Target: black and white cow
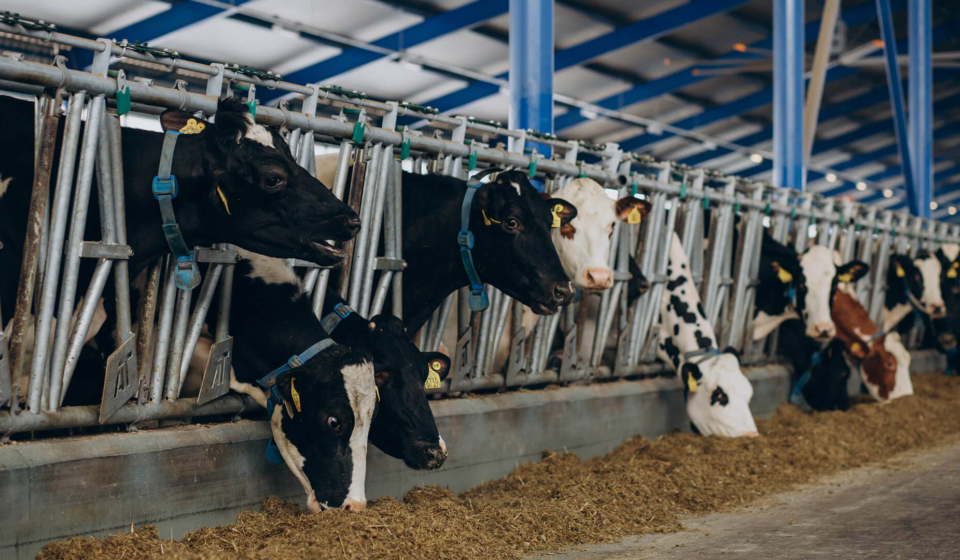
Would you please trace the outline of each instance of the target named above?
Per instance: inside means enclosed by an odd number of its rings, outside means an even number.
[[[450,366],[449,358],[437,352],[419,352],[399,318],[381,313],[368,321],[353,311],[334,326],[328,334],[337,344],[372,355],[380,400],[377,415],[370,429],[370,441],[382,451],[401,460],[413,469],[432,469],[441,467],[447,455],[446,445],[439,433],[423,387],[431,370],[442,380],[448,374]],[[237,272],[234,281],[240,292],[267,302],[272,306],[272,317],[285,316],[284,322],[263,323],[256,307],[249,307],[237,300],[231,311],[231,327],[258,323],[260,329],[271,329],[280,337],[304,331],[320,336],[321,321],[310,312],[310,298],[300,293],[303,279],[282,260],[263,256],[240,249],[243,266],[251,270],[244,274]],[[329,317],[336,305],[345,303],[334,290],[327,290],[321,317]],[[235,344],[256,346],[261,343],[255,336],[256,331],[250,331],[251,339],[234,332]],[[199,345],[194,360],[201,372],[209,347],[209,341],[204,345]],[[212,321],[216,314],[210,313],[207,318]],[[193,371],[194,376],[199,377],[199,371]]]
[[[291,158],[289,148],[278,132],[254,123],[247,107],[240,100],[226,99],[220,101],[215,123],[205,123],[202,132],[179,136],[173,158],[173,173],[179,182],[179,194],[172,203],[184,237],[189,246],[231,242],[271,256],[303,259],[323,265],[336,265],[344,255],[329,242],[353,238],[361,225],[355,211],[335,197]],[[34,103],[0,96],[0,114],[5,125],[0,130],[0,145],[5,151],[0,166],[0,296],[3,317],[12,318],[26,229],[34,169]],[[164,134],[133,129],[123,129],[122,145],[128,242],[134,253],[129,262],[131,277],[169,250],[161,226],[160,208],[151,190],[152,179],[157,176]],[[194,115],[179,111],[167,111],[160,117],[164,130],[181,130]],[[91,202],[85,239],[100,239],[98,203]],[[83,293],[94,263],[84,262],[79,293]]]
[[[743,373],[736,353],[729,351],[719,352],[713,327],[707,320],[690,273],[689,262],[678,236],[674,233],[672,239],[667,274],[667,281],[660,307],[660,332],[657,354],[660,359],[672,365],[684,386],[687,413],[697,431],[703,435],[719,435],[729,437],[758,436],[757,428],[749,407],[753,392],[752,385]]]
[[[847,384],[851,371],[844,356],[845,347],[842,341],[835,338],[825,348],[805,334],[805,326],[800,319],[788,319],[779,326],[777,353],[786,358],[793,368],[794,372],[793,378],[794,382],[806,372],[810,372],[809,379],[800,389],[805,401],[813,410],[849,410],[850,402]],[[814,355],[819,352],[819,362],[814,364]]]
[[[353,511],[364,510],[367,443],[377,404],[378,385],[383,385],[387,377],[375,378],[373,358],[370,353],[335,344],[301,365],[281,375],[276,384],[282,396],[284,406],[275,406],[270,420],[275,441],[285,462],[304,487],[311,512],[340,507]],[[302,294],[299,279],[286,267],[276,265],[279,260],[244,252],[244,259],[236,265],[231,311],[231,332],[234,340],[230,389],[249,395],[266,409],[269,395],[257,382],[315,344],[329,337],[311,311],[308,298]]]
[[[577,210],[570,202],[557,198],[543,200],[523,171],[502,171],[478,189],[471,206],[470,229],[475,239],[472,257],[480,279],[530,307],[538,314],[552,314],[573,298],[574,290],[562,267],[551,239],[552,209],[563,207],[558,213],[561,227],[577,216]],[[409,331],[416,332],[450,293],[469,284],[462,262],[457,238],[461,227],[461,207],[467,187],[466,181],[446,176],[404,173],[402,177],[403,256],[408,265],[404,272],[403,293],[404,324]],[[317,158],[318,177],[327,184],[332,184],[331,164],[336,162],[336,155]]]
[[[960,359],[957,342],[960,337],[960,245],[949,243],[941,245],[935,254],[941,265],[940,286],[946,309],[946,317],[939,319],[935,319],[932,323],[937,330],[941,349],[945,351],[948,357],[948,371],[956,373],[960,368]],[[942,336],[947,333],[954,335],[952,341]]]

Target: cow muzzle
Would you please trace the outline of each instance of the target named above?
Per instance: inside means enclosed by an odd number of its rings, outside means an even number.
[[[812,332],[808,332],[808,336],[817,340],[828,340],[832,338],[836,335],[836,329],[835,324],[831,322],[830,323],[824,322],[826,323],[820,323],[813,325]]]
[[[441,437],[440,441],[433,443],[425,442],[418,442],[413,445],[410,453],[405,454],[405,462],[408,467],[419,470],[430,470],[440,468],[447,457],[446,447]]]
[[[944,351],[949,351],[953,349],[957,346],[957,341],[955,335],[951,333],[940,333],[937,338],[940,345]]]
[[[946,316],[946,306],[941,302],[936,303],[931,303],[926,305],[927,309],[927,313],[933,318],[942,318]]]
[[[583,287],[588,290],[599,291],[605,290],[611,287],[613,280],[612,270],[606,268],[590,268],[585,271],[583,278]]]
[[[357,500],[348,497],[340,508],[346,511],[356,512],[360,512],[364,510],[366,505],[366,500]]]

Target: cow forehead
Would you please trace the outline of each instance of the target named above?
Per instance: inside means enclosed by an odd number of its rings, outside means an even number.
[[[836,272],[837,265],[834,260],[834,252],[822,246],[813,246],[804,253],[800,260],[801,266],[807,279],[811,280],[819,276],[825,276],[828,274],[832,277]]]
[[[950,262],[956,261],[960,253],[960,245],[951,243],[941,245],[940,247],[944,254]]]
[[[609,222],[616,218],[615,201],[610,198],[603,187],[593,180],[586,178],[578,178],[570,183],[554,195],[565,200],[576,206],[578,214],[576,220],[585,216],[598,216],[604,218],[609,217]]]

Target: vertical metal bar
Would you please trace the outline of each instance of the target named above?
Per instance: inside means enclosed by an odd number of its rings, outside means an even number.
[[[177,290],[177,301],[173,329],[170,346],[170,354],[167,365],[165,395],[167,400],[174,400],[178,397],[180,386],[180,368],[184,347],[188,322],[190,318],[191,291],[185,290]]]
[[[371,157],[366,169],[364,184],[364,190],[359,213],[362,225],[361,230],[355,241],[353,260],[353,266],[350,272],[350,280],[348,306],[360,311],[362,284],[368,241],[371,236],[371,218],[379,184],[381,154],[383,150],[382,144],[378,143],[373,148]]]
[[[510,66],[510,99],[509,128],[522,131],[530,129],[545,133],[553,133],[553,81],[554,59],[554,0],[510,0],[510,36],[514,39],[509,42]],[[551,148],[542,145],[541,150],[546,157],[551,157]],[[510,148],[514,151],[516,139],[510,138]]]
[[[396,176],[392,193],[392,203],[393,221],[395,225],[394,240],[396,258],[403,259],[403,222],[402,207],[403,173],[402,166],[398,163],[395,169]],[[403,270],[394,271],[392,282],[392,314],[398,318],[403,319]]]
[[[804,43],[804,17],[803,0],[779,0],[774,3],[774,144],[774,185],[802,191],[805,185],[803,154],[803,143],[798,140],[803,138],[803,80],[805,58]]]
[[[840,7],[840,0],[825,0],[824,2],[819,33],[817,41],[808,89],[804,117],[803,155],[805,164],[809,162],[815,137],[826,74]]]
[[[191,360],[204,325],[206,316],[223,269],[223,264],[216,264],[209,268],[203,282],[197,302],[190,320],[184,346],[181,352],[181,357],[177,387],[177,394],[182,386],[187,374]]]
[[[119,117],[109,116],[105,119],[107,134],[106,138],[112,167],[112,183],[113,187],[112,200],[114,205],[113,218],[115,222],[116,242],[121,245],[127,245],[127,234],[125,214],[125,191],[123,179],[122,138]],[[131,321],[131,311],[129,283],[129,268],[127,260],[118,260],[114,266],[114,276],[116,296],[116,309],[118,332],[118,343],[122,343],[126,338],[132,334]]]
[[[139,403],[147,403],[150,397],[149,392],[152,378],[147,369],[152,363],[151,348],[155,332],[154,325],[160,296],[159,287],[160,276],[163,269],[164,258],[160,256],[155,264],[150,267],[144,290],[140,297],[141,303],[139,314],[139,324],[137,334],[136,350],[137,354],[137,370],[141,378],[140,383]]]
[[[866,209],[866,215],[862,225],[858,222],[856,228],[861,231],[861,239],[859,255],[859,259],[871,265],[873,274],[867,274],[857,285],[856,293],[858,299],[867,310],[871,308],[870,297],[873,285],[877,278],[883,278],[877,276],[876,272],[881,266],[879,254],[875,255],[873,230],[876,220],[877,208],[869,205]],[[886,264],[882,267],[885,274]]]
[[[150,401],[156,404],[160,403],[164,390],[164,384],[172,332],[173,321],[176,305],[177,289],[175,283],[176,262],[172,257],[168,256],[161,303],[156,347],[154,354]]]
[[[886,288],[886,282],[885,277],[888,260],[891,247],[891,232],[889,231],[892,226],[893,220],[893,212],[889,211],[885,211],[881,222],[885,229],[879,233],[877,263],[873,276],[873,284],[871,288],[870,308],[870,318],[877,324],[882,324],[882,313]]]
[[[909,147],[919,212],[918,216],[929,219],[933,188],[933,111],[932,107],[933,93],[932,70],[932,0],[908,0],[909,99],[909,121],[908,125]]]
[[[24,364],[23,341],[27,327],[27,323],[38,282],[38,264],[40,257],[44,223],[49,213],[48,204],[50,189],[50,182],[54,160],[59,108],[50,97],[42,97],[37,121],[39,126],[36,143],[38,151],[35,161],[34,178],[28,215],[28,225],[25,236],[23,255],[7,356],[10,369],[10,387],[19,387]],[[17,405],[13,402],[10,409],[15,409]],[[0,321],[0,331],[5,326]]]
[[[48,404],[48,411],[56,411],[59,407],[67,349],[76,294],[80,263],[80,251],[84,233],[93,177],[98,139],[105,106],[105,99],[103,95],[93,98],[90,104],[80,155],[80,161],[70,228],[70,233],[66,248],[67,253],[64,268],[50,372],[50,396]]]
[[[362,316],[369,316],[375,269],[386,196],[393,178],[393,146],[384,146],[381,153],[377,184],[376,196],[374,197],[370,217],[370,226],[367,238],[367,246],[365,258],[361,263],[362,275],[362,281],[360,293],[360,311]]]
[[[344,139],[341,142],[333,184],[331,188],[333,195],[342,200],[350,167],[350,161],[353,155],[353,145],[351,139]],[[316,286],[313,292],[312,306],[314,314],[319,318],[321,317],[327,288],[329,284],[329,278],[331,273],[330,269],[325,269],[320,271]]]
[[[724,346],[731,346],[743,350],[745,340],[750,340],[745,331],[750,306],[751,272],[753,265],[752,256],[760,244],[762,231],[761,212],[758,208],[750,208],[747,213],[743,233],[737,253],[737,263],[734,288],[733,312],[730,329],[727,334]],[[763,190],[756,187],[752,194],[751,198],[758,202],[762,200]]]
[[[30,376],[27,405],[30,412],[40,412],[42,387],[49,384],[45,374],[48,369],[48,353],[56,294],[58,286],[60,266],[63,253],[62,249],[66,230],[80,130],[80,119],[86,95],[84,91],[71,96],[67,111],[65,128],[57,177],[57,182],[47,243],[46,260],[44,279],[36,324],[36,334]]]
[[[894,124],[908,204],[912,215],[929,218],[929,193],[918,192],[914,179],[913,166],[908,141],[908,134],[901,79],[897,58],[897,51],[892,18],[892,12],[889,0],[876,0],[878,16],[883,44],[891,103],[894,114]],[[928,135],[932,129],[928,119],[924,124]],[[928,100],[918,100],[918,103],[933,103]],[[913,40],[921,41],[921,38],[913,37]]]
[[[813,224],[815,220],[813,218],[807,219],[801,217],[794,221],[795,234],[795,249],[797,253],[803,253],[807,248],[809,237],[809,225]],[[813,200],[812,196],[808,195],[802,197],[799,208],[803,211],[808,212],[812,210]]]
[[[734,207],[730,204],[724,203],[712,211],[713,217],[716,222],[716,227],[712,228],[713,234],[711,242],[709,264],[703,298],[707,321],[716,327],[719,314],[721,286],[725,274],[732,237]],[[735,193],[736,183],[736,178],[728,178],[722,192],[729,197]]]

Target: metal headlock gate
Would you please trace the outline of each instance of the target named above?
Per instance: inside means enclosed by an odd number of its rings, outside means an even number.
[[[391,292],[392,310],[402,318],[403,271],[401,166],[409,158],[415,173],[428,172],[463,178],[482,165],[524,170],[544,181],[548,193],[560,189],[575,177],[587,177],[625,197],[628,193],[646,197],[653,204],[649,215],[637,226],[617,221],[608,257],[614,284],[601,295],[587,296],[553,316],[540,316],[533,330],[526,333],[522,325],[523,306],[488,284],[489,307],[483,313],[471,313],[466,288],[448,296],[415,338],[422,350],[437,350],[449,317],[456,311],[456,344],[453,371],[433,394],[655,374],[666,369],[654,361],[658,311],[665,284],[671,232],[677,231],[688,256],[708,320],[715,326],[721,344],[742,350],[745,365],[774,361],[775,333],[765,340],[752,342],[753,303],[764,227],[781,243],[792,239],[799,251],[812,242],[838,250],[846,261],[856,256],[871,265],[871,273],[855,289],[873,319],[879,323],[890,251],[915,253],[919,248],[960,241],[960,227],[848,202],[787,190],[621,151],[615,143],[598,146],[508,128],[468,117],[439,115],[436,111],[407,103],[374,101],[364,95],[334,87],[283,82],[279,76],[224,64],[202,64],[183,60],[176,53],[101,38],[95,41],[65,35],[43,26],[0,24],[0,31],[94,51],[90,72],[67,69],[61,57],[52,66],[23,60],[6,51],[0,56],[0,89],[37,96],[35,175],[15,313],[8,341],[0,330],[0,434],[111,423],[133,425],[147,420],[232,414],[255,405],[250,398],[227,394],[232,340],[228,331],[235,248],[227,245],[195,248],[195,260],[210,264],[194,304],[191,292],[175,286],[176,261],[168,256],[149,266],[135,324],[130,300],[121,142],[122,129],[115,108],[154,115],[170,107],[215,117],[218,97],[231,94],[231,82],[247,85],[247,100],[256,122],[282,128],[298,164],[315,173],[314,141],[331,142],[340,151],[331,189],[360,215],[364,227],[354,241],[345,244],[349,258],[340,270],[320,269],[310,263],[291,262],[305,268],[305,288],[319,317],[332,273],[339,274],[340,295],[365,317],[381,312]],[[102,401],[99,406],[61,407],[101,293],[112,275],[117,301],[118,343],[107,363]],[[109,66],[127,57],[208,76],[203,94],[189,91],[179,80],[174,88],[157,87],[148,80],[128,80],[122,73],[110,78]],[[214,343],[197,399],[179,396],[213,297],[220,298]],[[89,194],[96,173],[102,235],[100,242],[83,240]],[[285,101],[277,107],[257,106],[256,88],[278,89],[302,98],[301,111],[291,111]],[[652,287],[634,302],[628,301],[629,259],[635,258]],[[82,257],[98,259],[75,322],[78,275]],[[438,130],[432,137],[406,127],[396,131],[398,116],[412,116],[426,121]],[[503,371],[494,371],[497,348],[505,338],[510,354]],[[63,149],[59,161],[53,161],[57,126],[64,119]],[[27,364],[23,345],[29,328],[35,329],[33,357]],[[526,148],[527,142],[549,145],[555,154],[551,159]],[[341,108],[333,118],[316,117],[320,104]],[[599,297],[599,307],[595,317],[585,312],[587,297]],[[509,149],[484,143],[489,138],[507,137]],[[582,340],[586,320],[595,323],[592,340]],[[615,333],[615,359],[603,358]],[[562,347],[558,368],[549,358],[556,347]],[[49,183],[54,165],[59,167],[52,195]],[[85,111],[86,126],[81,139],[80,126]]]

